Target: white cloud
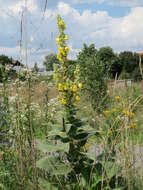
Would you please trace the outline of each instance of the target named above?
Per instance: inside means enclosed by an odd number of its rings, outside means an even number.
[[[63,2],[59,2],[56,7],[52,8],[47,7],[45,14],[45,19],[41,21],[42,15],[43,15],[38,6],[35,0],[29,0],[28,10],[32,13],[28,15],[28,37],[29,41],[28,45],[29,51],[28,58],[29,56],[29,63],[32,64],[37,60],[37,62],[42,62],[42,57],[49,52],[56,52],[56,46],[55,39],[58,33],[56,17],[59,12],[65,21],[67,25],[67,29],[66,31],[69,35],[69,39],[70,53],[69,58],[75,58],[79,51],[82,47],[84,43],[90,44],[94,42],[98,49],[99,47],[108,45],[112,47],[117,51],[128,50],[132,50],[137,51],[143,49],[143,42],[142,38],[143,28],[143,24],[142,20],[143,16],[143,7],[132,7],[128,15],[118,18],[114,18],[109,15],[107,11],[96,11],[94,12],[88,9],[84,9],[81,13],[79,10],[74,8],[69,4]],[[19,21],[14,20],[11,23],[11,17],[1,18],[1,24],[2,28],[6,28],[5,32],[1,29],[0,34],[0,41],[1,45],[6,47],[0,47],[0,54],[6,54],[15,58],[19,57],[19,47],[10,48],[9,46],[14,46],[17,40],[19,40],[20,34],[20,28]],[[14,0],[8,2],[13,2],[7,7],[11,7],[11,10],[16,17],[19,11],[24,7],[23,0]],[[11,35],[15,36],[15,40],[10,42],[14,44],[7,45],[9,44]],[[75,3],[80,2],[79,0],[75,0]],[[23,51],[23,59],[24,57],[24,49]],[[16,5],[17,9],[13,6]],[[24,34],[22,39],[24,40]],[[23,43],[23,49],[24,47],[24,42]],[[37,51],[38,47],[40,49]],[[125,0],[126,2],[129,0]],[[91,0],[90,3],[93,1]],[[9,38],[6,37],[9,36]]]
[[[105,2],[112,5],[129,6],[127,7],[141,6],[143,5],[143,0],[96,0],[93,2],[96,2],[100,4],[105,3]]]
[[[22,0],[21,1],[13,3],[12,5],[8,6],[8,8],[11,12],[12,10],[12,13],[17,14],[21,12],[25,9],[25,2],[26,1]],[[37,5],[36,0],[28,0],[27,3],[27,7],[28,11],[32,13],[36,11],[38,9]]]
[[[137,50],[143,48],[143,42],[142,38],[143,28],[143,24],[142,20],[143,16],[143,7],[136,7],[132,8],[128,15],[118,18],[113,18],[105,11],[100,11],[92,12],[89,10],[84,10],[80,15],[80,12],[69,5],[64,3],[59,3],[58,8],[58,10],[64,18],[68,24],[68,31],[70,34],[70,40],[72,37],[72,42],[73,48],[78,49],[81,47],[84,42],[89,44],[90,43],[94,43],[99,47],[101,46],[108,45],[112,46],[114,49],[119,50],[129,49],[132,50]]]

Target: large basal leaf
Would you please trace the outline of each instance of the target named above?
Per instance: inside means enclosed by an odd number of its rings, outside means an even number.
[[[50,142],[41,141],[37,141],[38,148],[45,153],[50,153],[57,152],[61,151],[59,152],[68,152],[69,150],[69,144],[67,143],[53,144]]]
[[[44,170],[48,172],[52,175],[66,175],[73,169],[68,165],[66,165],[66,164],[59,161],[56,157],[51,156],[47,156],[43,158],[38,161],[37,162],[37,167]]]
[[[107,177],[110,179],[114,176],[117,175],[120,169],[120,167],[114,162],[107,161],[105,164],[105,169]]]
[[[41,178],[38,179],[40,180],[38,180],[41,187],[45,189],[43,190],[57,190],[58,188],[54,186],[49,182]]]

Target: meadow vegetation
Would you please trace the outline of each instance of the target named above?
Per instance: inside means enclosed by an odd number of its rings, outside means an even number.
[[[8,70],[3,65],[1,69],[0,106],[0,190],[102,190],[139,190],[143,189],[143,168],[142,164],[143,158],[143,118],[142,114],[143,110],[143,86],[142,82],[135,82],[130,86],[126,86],[119,88],[116,85],[112,86],[108,86],[109,72],[113,69],[113,65],[108,65],[102,53],[103,50],[98,53],[94,45],[88,46],[84,45],[83,49],[79,54],[76,62],[68,60],[68,55],[70,50],[67,44],[69,36],[65,34],[66,24],[58,14],[57,23],[59,31],[56,41],[58,47],[57,64],[54,65],[54,71],[53,78],[46,76],[42,77],[37,74],[38,71],[36,66],[33,73],[27,68],[23,73],[19,73],[16,79],[9,80]]]

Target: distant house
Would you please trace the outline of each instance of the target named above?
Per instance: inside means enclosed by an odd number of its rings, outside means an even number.
[[[23,67],[25,66],[21,63],[20,62],[20,61],[12,59],[12,62],[11,63],[13,67],[18,66]]]

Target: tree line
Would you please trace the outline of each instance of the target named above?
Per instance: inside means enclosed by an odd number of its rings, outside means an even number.
[[[132,79],[135,81],[142,80],[139,67],[139,57],[138,53],[130,51],[123,51],[119,53],[115,53],[111,47],[102,47],[98,50],[96,49],[94,44],[89,45],[84,44],[83,47],[77,56],[76,60],[70,60],[70,62],[77,63],[79,63],[81,58],[82,53],[84,52],[84,58],[92,59],[95,56],[102,64],[104,68],[104,72],[108,73],[108,78],[113,79],[115,78],[116,74],[117,74],[118,79]],[[43,63],[46,67],[46,71],[53,70],[53,65],[55,64],[59,64],[58,62],[57,55],[52,53],[46,56],[45,55],[45,59]],[[87,64],[86,67],[90,67],[91,66]],[[143,61],[142,59],[142,63],[143,65]]]

